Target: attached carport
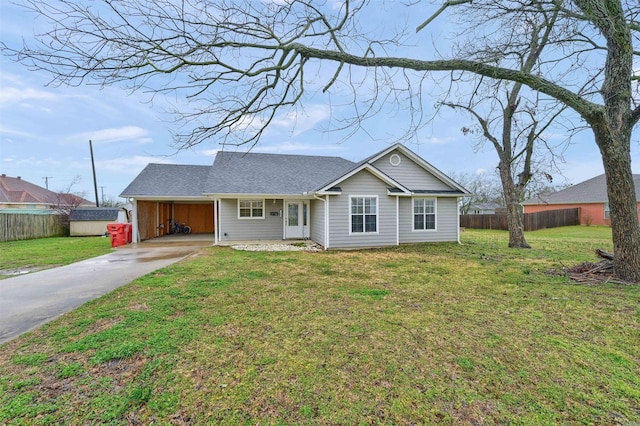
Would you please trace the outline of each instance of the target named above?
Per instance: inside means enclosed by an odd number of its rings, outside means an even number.
[[[213,234],[215,230],[214,201],[212,197],[203,196],[203,192],[212,166],[157,164],[153,163],[148,165],[120,195],[132,204],[133,241],[137,242],[163,236],[168,234],[170,221],[187,224],[194,234]]]
[[[193,234],[214,234],[215,227],[213,200],[136,200],[134,208],[134,219],[137,215],[137,231],[134,225],[134,231],[139,237],[139,241],[143,241],[149,239],[166,235],[169,233],[169,227],[170,221],[182,223],[190,226]]]

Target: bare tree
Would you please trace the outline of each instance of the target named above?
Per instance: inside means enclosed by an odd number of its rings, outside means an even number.
[[[84,197],[86,196],[86,192],[74,192],[73,189],[82,179],[80,175],[76,175],[66,187],[55,193],[49,201],[50,208],[56,212],[60,224],[68,233],[69,227],[69,219],[71,211],[75,208],[81,205],[86,201]]]
[[[549,170],[535,170],[535,164],[540,163],[545,154],[554,157],[554,151],[544,142],[544,133],[563,109],[556,105],[546,108],[542,107],[537,96],[532,100],[521,96],[522,84],[511,85],[498,83],[492,95],[478,96],[479,90],[474,90],[474,96],[466,103],[444,102],[443,105],[462,110],[470,114],[476,122],[475,126],[462,128],[463,133],[473,135],[481,141],[489,141],[495,150],[499,160],[497,168],[499,173],[502,191],[502,196],[507,212],[507,224],[509,232],[509,248],[531,248],[525,238],[521,203],[525,198],[527,187],[536,172],[550,178]],[[483,104],[490,104],[489,108],[482,112]]]
[[[255,143],[279,113],[302,106],[308,89],[339,93],[352,90],[355,124],[377,113],[382,106],[394,102],[410,116],[408,134],[415,133],[425,114],[422,95],[433,71],[458,71],[519,83],[557,100],[573,110],[591,127],[603,160],[607,180],[615,252],[614,269],[618,278],[640,283],[640,235],[631,167],[630,142],[633,129],[639,119],[637,76],[632,66],[640,36],[640,4],[635,0],[575,0],[557,1],[447,0],[435,14],[422,2],[388,2],[387,7],[403,8],[407,17],[423,16],[429,19],[417,26],[418,34],[412,37],[401,28],[395,36],[383,39],[375,24],[381,24],[380,3],[342,1],[340,5],[301,0],[283,2],[180,0],[144,0],[88,2],[77,0],[25,0],[28,7],[52,23],[52,28],[38,37],[39,45],[2,48],[33,69],[49,71],[55,83],[76,85],[87,82],[101,84],[125,83],[129,88],[181,94],[194,103],[191,111],[178,111],[186,127],[176,135],[179,147],[189,147],[216,136],[227,142]],[[435,48],[422,47],[421,58],[389,55],[389,51],[398,52],[401,45],[425,43],[423,35],[434,21],[444,16],[459,20],[451,25],[462,29],[455,40],[472,46],[477,55],[461,56],[454,47],[451,58],[440,59]],[[527,26],[534,15],[536,23],[556,16],[548,44],[553,47],[540,60],[543,65],[531,73],[519,67],[522,52],[530,41],[513,30]],[[376,9],[374,14],[364,15],[368,7]],[[323,81],[320,90],[314,83]]]
[[[460,173],[456,171],[449,171],[448,176],[468,190],[472,194],[468,197],[461,199],[460,210],[460,214],[468,214],[474,205],[489,203],[500,205],[504,204],[502,199],[500,183],[496,176],[490,173],[484,172],[472,174],[468,173]]]

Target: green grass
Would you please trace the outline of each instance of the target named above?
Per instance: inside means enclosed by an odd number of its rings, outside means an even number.
[[[544,271],[595,259],[594,248],[612,249],[609,229],[578,227],[527,233],[532,250],[506,249],[506,232],[466,230],[460,243],[425,244],[375,250],[312,253],[300,252],[244,252],[223,248],[205,248],[195,257],[147,275],[0,348],[0,424],[288,424],[634,424],[640,421],[640,287],[611,284],[584,286]]]
[[[0,242],[0,270],[30,269],[35,268],[40,269],[66,265],[71,263],[105,254],[111,251],[111,242],[109,238],[97,237],[56,237],[50,238],[4,242]],[[8,277],[0,274],[0,279]]]

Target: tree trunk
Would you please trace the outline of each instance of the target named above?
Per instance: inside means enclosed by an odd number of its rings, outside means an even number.
[[[503,195],[505,200],[507,211],[507,221],[509,233],[509,242],[508,246],[511,248],[531,248],[527,242],[524,235],[523,214],[520,207],[520,198],[513,179],[509,165],[501,161],[499,165],[500,176],[503,189]]]
[[[631,166],[630,147],[630,130],[621,136],[615,137],[610,133],[594,125],[594,131],[603,159],[611,217],[612,237],[614,245],[614,273],[616,277],[629,282],[640,283],[640,249],[640,226],[638,220],[636,196]]]

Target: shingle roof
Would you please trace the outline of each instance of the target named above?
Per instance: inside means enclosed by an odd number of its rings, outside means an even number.
[[[217,155],[209,176],[205,192],[219,194],[295,194],[299,195],[305,192],[311,192],[322,184],[340,176],[352,168],[355,163],[339,157],[250,153],[237,153],[220,151]]]
[[[192,197],[197,197],[202,196],[207,179],[212,166],[162,164],[152,163],[146,166],[142,171],[128,186],[120,195],[122,197],[149,196]]]
[[[113,221],[117,220],[120,208],[116,207],[115,208],[109,207],[99,208],[93,207],[95,208],[76,208],[71,210],[69,217],[69,221]]]
[[[606,179],[604,174],[603,174],[556,192],[523,201],[523,204],[527,205],[546,204],[604,203],[608,202],[608,198],[606,186]],[[640,174],[633,174],[636,195],[636,199],[640,201]]]
[[[0,202],[28,204],[48,204],[53,203],[58,195],[54,192],[41,187],[24,180],[19,177],[15,178],[4,175],[0,175]]]
[[[55,192],[26,181],[19,177],[14,178],[4,175],[0,175],[0,203],[23,204],[44,204],[48,205],[52,204],[61,205],[90,205],[94,203],[76,195],[72,194],[59,194]]]

